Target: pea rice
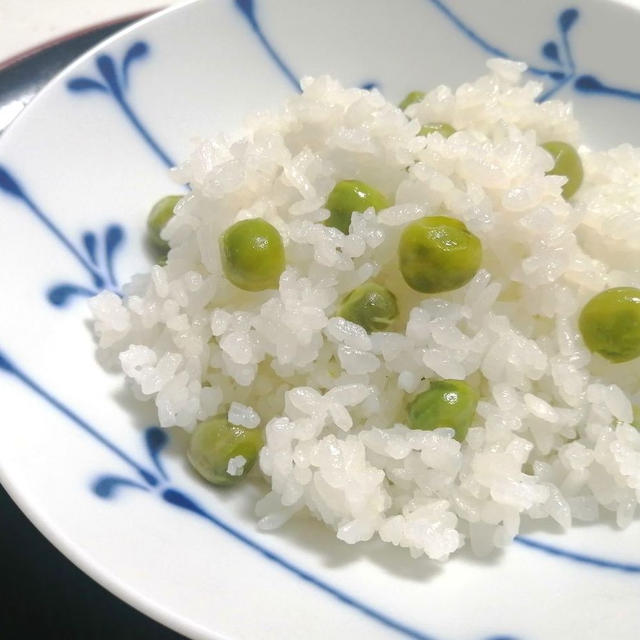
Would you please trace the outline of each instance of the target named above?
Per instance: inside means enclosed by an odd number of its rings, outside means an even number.
[[[155,401],[161,426],[193,430],[198,422],[225,412],[232,424],[265,431],[258,467],[269,486],[256,508],[260,528],[276,529],[299,511],[309,511],[349,544],[376,537],[409,550],[412,556],[444,560],[467,542],[479,555],[510,544],[524,520],[552,519],[566,530],[574,521],[592,522],[610,511],[621,528],[634,518],[640,489],[640,434],[634,424],[633,405],[640,403],[638,361],[614,365],[587,350],[577,327],[580,310],[593,295],[609,287],[640,286],[640,151],[627,144],[601,153],[580,145],[581,135],[570,104],[555,100],[536,104],[543,85],[523,79],[525,64],[491,59],[488,74],[455,90],[440,85],[403,111],[374,90],[346,89],[330,77],[304,78],[301,92],[276,112],[252,115],[240,135],[203,141],[174,173],[177,180],[192,187],[161,234],[170,247],[167,262],[131,279],[123,299],[105,290],[90,302],[100,349],[119,364],[138,399]],[[407,287],[399,271],[397,249],[402,230],[413,220],[444,213],[462,221],[482,242],[482,266],[469,283],[453,291],[426,296]],[[280,231],[287,260],[277,289],[247,293],[223,277],[218,239],[234,222],[261,217]],[[438,379],[464,379],[480,396],[472,426],[461,443],[451,429],[419,430],[407,427],[407,405]],[[335,314],[347,293],[371,279],[387,287],[397,298],[399,315],[387,331],[371,333]],[[335,183],[345,179],[362,180],[387,196],[390,207],[353,214],[348,235],[321,223],[330,216],[324,205]],[[569,202],[562,197],[564,177],[549,175],[554,159],[539,145],[560,140],[578,147],[584,168],[584,183]],[[451,135],[418,135],[423,125],[446,122],[457,130]],[[227,473],[241,474],[245,460],[233,459]]]

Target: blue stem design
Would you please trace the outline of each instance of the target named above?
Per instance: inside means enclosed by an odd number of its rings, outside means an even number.
[[[612,569],[628,573],[640,573],[640,564],[613,561],[585,554],[578,553],[534,540],[529,537],[518,536],[514,539],[520,544],[542,552],[576,562],[606,569]]]
[[[160,146],[155,140],[129,105],[122,97],[118,98],[114,94],[114,98],[132,125],[138,132],[149,146],[156,154],[165,165],[169,168],[175,166],[175,163]]]
[[[256,18],[255,8],[255,4],[254,0],[234,0],[235,5],[243,14],[249,23],[253,31],[271,58],[298,92],[300,89],[299,80],[277,52],[265,35],[261,27]]]

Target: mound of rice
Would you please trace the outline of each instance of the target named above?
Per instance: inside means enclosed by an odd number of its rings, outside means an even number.
[[[570,105],[559,101],[536,103],[542,84],[521,79],[526,65],[492,59],[488,74],[456,90],[440,85],[404,113],[375,90],[346,89],[329,77],[302,80],[303,94],[291,98],[278,112],[251,116],[242,134],[203,142],[174,174],[192,187],[163,233],[171,248],[166,263],[130,280],[123,299],[106,290],[91,301],[99,344],[106,356],[116,356],[137,397],[155,401],[161,426],[192,429],[198,421],[226,411],[232,423],[266,430],[259,467],[272,488],[256,507],[261,528],[277,528],[298,511],[308,509],[348,544],[379,537],[412,553],[442,561],[468,541],[478,554],[507,545],[518,533],[522,518],[551,518],[567,529],[573,520],[594,521],[607,509],[623,528],[634,517],[640,488],[640,433],[632,424],[640,374],[638,362],[612,365],[588,352],[577,329],[577,314],[590,297],[608,286],[640,286],[640,151],[627,145],[602,153],[579,147],[585,170],[584,184],[570,204],[561,197],[562,177],[544,175],[554,162],[539,145],[553,139],[579,145],[580,133]],[[447,294],[423,295],[409,289],[397,269],[397,241],[406,222],[445,211],[461,220],[483,241],[483,267],[468,285]],[[252,293],[236,289],[222,275],[217,237],[233,222],[259,216],[281,231],[288,261],[277,290]],[[407,402],[436,378],[465,379],[482,394],[475,420],[464,443],[454,440],[452,430],[418,431],[405,426]],[[341,297],[373,276],[397,295],[401,312],[392,332],[369,333],[334,314]],[[326,197],[339,179],[361,179],[387,194],[394,204],[376,215],[372,209],[353,216],[349,236],[324,225]],[[450,137],[417,135],[423,123],[445,120],[458,130]]]

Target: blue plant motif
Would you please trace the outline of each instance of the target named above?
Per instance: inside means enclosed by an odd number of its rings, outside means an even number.
[[[545,78],[547,87],[537,100],[541,102],[550,98],[568,84],[581,93],[610,95],[640,101],[640,92],[612,86],[607,84],[591,74],[583,74],[578,72],[571,45],[569,35],[581,15],[578,9],[573,7],[562,10],[556,19],[557,35],[541,45],[541,56],[552,65],[548,67],[532,64],[528,64],[528,73]],[[254,0],[234,0],[234,4],[247,20],[252,30],[268,54],[295,88],[299,91],[299,82],[296,75],[266,35],[257,18]],[[496,57],[522,60],[521,56],[511,54],[491,43],[479,34],[456,14],[444,0],[425,0],[441,13],[466,37],[491,56]],[[375,81],[361,82],[362,88],[369,89],[380,86]]]
[[[113,261],[117,250],[122,244],[124,239],[124,229],[118,224],[109,224],[101,235],[88,231],[83,234],[79,245],[74,244],[53,221],[33,200],[19,182],[5,166],[0,165],[0,191],[19,200],[44,226],[54,237],[76,260],[89,276],[92,285],[87,286],[71,283],[60,283],[49,288],[46,295],[51,304],[58,307],[64,306],[75,296],[92,296],[106,288],[119,294],[119,285],[115,274]]]
[[[544,68],[531,63],[527,70],[532,74],[546,77],[551,84],[537,100],[543,101],[551,97],[566,85],[571,85],[574,90],[582,93],[608,95],[634,100],[640,100],[640,92],[610,85],[591,74],[579,72],[576,63],[569,37],[570,32],[579,20],[580,13],[577,8],[571,7],[561,11],[556,20],[557,36],[543,43],[541,50],[542,57],[553,64],[553,68]],[[507,53],[489,43],[465,23],[449,8],[444,0],[426,0],[440,11],[466,36],[492,56],[515,59],[522,59],[519,56]]]
[[[70,79],[67,84],[67,88],[75,93],[99,92],[111,97],[116,103],[135,130],[156,155],[167,167],[171,167],[175,164],[147,129],[128,101],[127,94],[130,87],[130,68],[133,62],[146,58],[150,51],[149,45],[143,41],[135,41],[126,51],[119,66],[110,54],[101,54],[96,59],[96,67],[101,79],[81,76]]]

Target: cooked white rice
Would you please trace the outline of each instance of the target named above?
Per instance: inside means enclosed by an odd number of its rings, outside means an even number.
[[[272,488],[256,508],[261,528],[280,527],[293,513],[308,509],[350,544],[375,537],[442,561],[467,541],[479,553],[507,545],[519,531],[521,518],[551,518],[567,529],[573,520],[594,521],[605,510],[613,512],[620,527],[632,521],[640,493],[640,433],[633,425],[632,403],[638,402],[639,363],[611,365],[587,351],[577,329],[577,313],[593,294],[611,286],[640,286],[640,151],[627,145],[602,153],[579,147],[585,170],[584,184],[570,204],[560,196],[564,178],[545,175],[554,162],[539,144],[554,139],[580,145],[580,133],[570,105],[556,100],[537,104],[541,83],[521,80],[524,64],[492,59],[489,74],[454,91],[441,85],[404,113],[375,90],[346,89],[329,77],[302,80],[303,94],[290,99],[278,112],[252,116],[240,136],[202,142],[175,175],[192,187],[163,233],[171,247],[167,264],[137,276],[126,286],[124,300],[106,290],[91,301],[100,348],[117,356],[138,397],[155,401],[161,426],[193,429],[197,421],[224,412],[233,424],[267,429],[259,466]],[[468,285],[447,294],[421,295],[409,289],[397,271],[397,240],[406,222],[444,210],[461,220],[483,241],[484,266]],[[222,276],[217,237],[236,220],[263,217],[281,231],[288,262],[278,290],[253,293],[238,290]],[[482,393],[475,420],[464,443],[454,440],[452,430],[418,431],[404,425],[408,400],[439,377],[465,379]],[[333,315],[342,296],[373,276],[396,293],[402,313],[393,332],[367,334],[361,327]],[[360,178],[386,193],[394,204],[384,211],[354,214],[349,236],[320,223],[329,215],[323,204],[337,180]],[[447,121],[459,131],[450,137],[418,135],[422,122]],[[228,473],[241,475],[245,459],[231,459]]]

